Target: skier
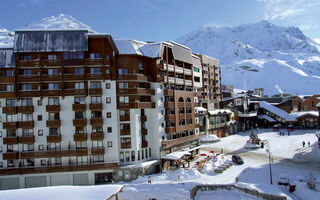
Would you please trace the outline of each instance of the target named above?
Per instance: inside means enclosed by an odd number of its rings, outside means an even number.
[[[148,176],[148,183],[151,184],[151,180],[152,182],[151,177],[151,176]]]
[[[305,147],[305,141],[302,142],[303,147]]]

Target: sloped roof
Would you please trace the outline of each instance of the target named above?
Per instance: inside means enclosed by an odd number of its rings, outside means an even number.
[[[172,47],[173,55],[174,59],[180,61],[185,62],[191,64],[193,64],[192,54],[190,48],[187,47],[175,42],[171,41],[170,42],[172,45],[173,43],[173,49]]]
[[[276,122],[278,121],[269,116],[262,114],[264,115],[258,115],[258,118],[261,119],[265,119],[270,122]]]
[[[88,51],[88,30],[31,30],[19,30],[15,31],[14,42],[14,52],[42,52],[63,51]]]
[[[168,160],[178,160],[182,158],[182,157],[186,155],[190,155],[192,154],[187,151],[180,151],[178,152],[174,152],[161,157],[161,159]]]
[[[261,108],[263,108],[269,111],[285,120],[286,119],[288,118],[288,113],[285,111],[279,108],[274,106],[269,103],[268,103],[265,101],[260,101],[259,103]]]

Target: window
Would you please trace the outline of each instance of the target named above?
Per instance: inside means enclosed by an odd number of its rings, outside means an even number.
[[[119,96],[119,103],[129,103],[129,97],[127,96]]]
[[[90,88],[94,89],[98,89],[101,88],[101,82],[99,81],[91,81],[90,84]]]
[[[26,151],[34,151],[34,145],[32,144],[23,144],[23,149],[24,153]]]
[[[84,83],[75,83],[75,89],[84,89]]]
[[[87,142],[85,141],[77,141],[76,144],[76,149],[86,149],[87,147]]]
[[[31,114],[27,114],[23,113],[22,116],[22,121],[33,121],[33,115]]]
[[[47,160],[43,159],[41,161],[41,166],[42,166],[46,165],[46,161]]]
[[[111,116],[111,112],[107,112],[107,118],[111,118],[112,114]]]
[[[13,77],[13,70],[6,70],[6,77]]]
[[[6,87],[6,91],[9,92],[13,92],[13,85],[11,84],[7,84]]]
[[[106,74],[110,74],[110,69],[108,68],[106,68]]]
[[[102,154],[98,154],[100,155],[94,155],[93,158],[93,162],[104,162],[104,155]]]
[[[38,106],[42,106],[42,100],[37,100],[37,104]]]
[[[119,112],[120,116],[125,116],[130,114],[130,111],[128,110],[120,110]]]
[[[31,98],[23,98],[25,99],[21,99],[21,106],[33,106],[33,103]]]
[[[56,55],[48,55],[48,60],[58,60],[58,56]]]
[[[50,112],[49,115],[49,120],[60,120],[59,112],[54,112],[56,113]]]
[[[54,158],[50,158],[50,165],[61,165],[62,164],[61,157],[52,157]]]
[[[75,112],[75,119],[85,119],[86,117],[85,112]]]
[[[34,159],[23,159],[23,166],[34,166],[35,164],[35,163]]]
[[[58,128],[49,128],[49,135],[59,135],[60,133],[60,129]]]
[[[138,64],[139,70],[139,74],[144,74],[144,71],[143,64],[141,63]]]
[[[88,157],[86,156],[77,156],[76,159],[77,164],[84,164],[88,163]]]
[[[128,151],[125,152],[126,162],[130,162],[130,152]]]
[[[128,83],[126,82],[120,82],[119,85],[119,89],[129,88],[128,87]]]
[[[140,151],[138,149],[138,154],[137,152],[138,158],[138,162],[140,159]]]
[[[16,129],[7,129],[7,137],[16,137],[17,136],[16,133]]]
[[[141,153],[141,158],[143,161],[144,157],[144,152],[142,148]]]
[[[0,146],[0,153],[2,153],[2,146]]]
[[[102,118],[102,112],[100,111],[92,111],[91,114],[91,118],[96,119],[98,118]]]
[[[112,147],[112,141],[108,141],[107,144],[108,147]]]
[[[145,157],[148,158],[148,151],[147,153],[148,149],[145,149]]]
[[[31,76],[32,74],[32,70],[28,69],[30,70],[24,69],[26,70],[21,70],[20,73],[21,75],[26,76]]]
[[[92,148],[102,148],[103,147],[103,143],[104,142],[100,141],[94,140],[96,141],[92,141]]]
[[[20,60],[30,60],[28,61],[32,60],[32,59],[31,55],[21,55],[20,58]]]
[[[101,72],[101,68],[90,68],[90,73],[93,74],[100,74]]]
[[[86,128],[84,127],[76,127],[75,129],[75,133],[78,134],[86,134]]]
[[[151,157],[151,148],[149,148],[149,157]]]
[[[93,104],[102,103],[102,99],[101,96],[92,96],[91,99],[91,103]]]
[[[135,151],[131,151],[131,160],[132,162],[135,161]]]
[[[15,107],[16,105],[16,100],[14,99],[7,99],[6,102],[6,106],[9,107]]]
[[[112,133],[112,127],[107,127],[107,131],[108,133]]]
[[[196,72],[200,72],[200,69],[197,67],[193,67],[195,73]]]
[[[63,55],[63,59],[66,60],[72,60],[79,59],[83,59],[83,52],[64,52]]]
[[[42,115],[38,115],[37,118],[38,121],[42,121]]]
[[[74,74],[83,74],[84,73],[83,68],[75,68],[74,70]]]
[[[48,90],[58,90],[59,88],[59,84],[57,83],[49,83],[48,86]]]
[[[48,105],[59,105],[59,97],[51,97],[49,98],[48,99]]]
[[[58,75],[59,73],[58,69],[48,69],[48,75],[53,76],[54,75]]]
[[[13,115],[7,114],[6,117],[6,122],[16,122],[17,120],[17,115]]]
[[[111,103],[111,97],[106,97],[106,103],[109,104]]]
[[[106,83],[106,89],[110,89],[111,88],[111,84],[110,83]]]
[[[99,59],[100,57],[100,53],[90,53],[90,59]]]
[[[103,133],[103,130],[102,126],[93,126],[92,129],[92,133]]]
[[[124,162],[124,152],[120,152],[120,162]]]
[[[128,74],[128,69],[126,68],[120,68],[119,67],[118,72],[119,75]]]
[[[2,136],[2,131],[0,131],[0,139]]]
[[[24,137],[28,137],[33,136],[33,129],[22,129],[22,136]]]
[[[74,97],[74,103],[77,104],[85,104],[85,97]]]
[[[110,58],[109,54],[105,54],[105,59],[107,60],[111,59]]]
[[[38,136],[43,136],[43,130],[38,130]]]

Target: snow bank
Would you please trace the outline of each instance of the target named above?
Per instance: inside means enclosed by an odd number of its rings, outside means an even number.
[[[201,141],[199,142],[216,142],[221,140],[215,135],[213,134],[209,134],[211,135],[207,135],[199,140]]]

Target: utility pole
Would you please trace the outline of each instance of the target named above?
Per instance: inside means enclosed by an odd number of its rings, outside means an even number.
[[[271,160],[271,154],[270,156],[271,152],[270,154],[269,144],[268,147],[266,150],[267,154],[268,152],[269,162],[269,172],[270,180],[270,184],[272,184],[272,175]]]

